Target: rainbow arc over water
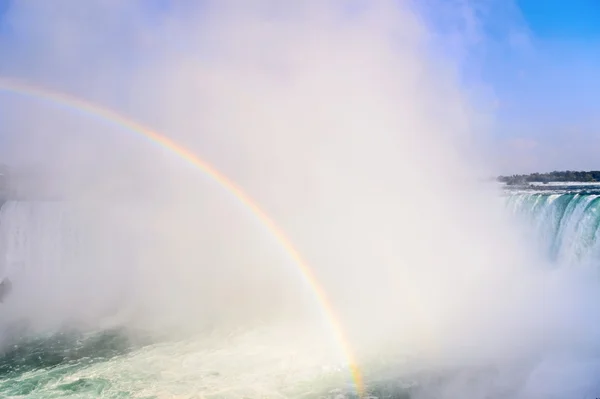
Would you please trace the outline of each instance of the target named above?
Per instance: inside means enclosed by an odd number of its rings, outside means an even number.
[[[319,283],[313,271],[284,233],[259,205],[234,182],[211,165],[178,143],[162,134],[110,109],[69,94],[15,79],[0,78],[0,92],[8,93],[61,106],[94,117],[99,118],[122,129],[126,130],[157,144],[198,169],[232,195],[252,213],[271,233],[293,261],[315,294],[335,338],[346,359],[352,379],[359,397],[365,397],[365,389],[362,376],[341,324],[326,293]]]

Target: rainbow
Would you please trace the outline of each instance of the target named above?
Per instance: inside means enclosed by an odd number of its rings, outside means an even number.
[[[236,184],[212,166],[173,140],[145,126],[112,110],[65,93],[32,85],[25,82],[13,79],[0,78],[0,92],[10,93],[45,101],[79,111],[89,116],[97,117],[112,124],[125,129],[151,141],[170,151],[193,166],[197,168],[231,194],[259,219],[262,224],[268,229],[293,260],[307,283],[312,289],[321,306],[336,341],[345,356],[356,391],[361,398],[365,396],[365,389],[361,373],[340,322],[325,292],[319,283],[314,273],[284,233],[256,202]]]

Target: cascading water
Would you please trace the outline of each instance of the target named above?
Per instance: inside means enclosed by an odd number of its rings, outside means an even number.
[[[0,212],[0,238],[4,252],[3,275],[34,273],[38,275],[44,275],[48,273],[59,273],[78,263],[83,261],[82,256],[92,248],[86,248],[82,240],[82,235],[76,231],[76,226],[69,222],[69,216],[68,207],[59,202],[27,202],[9,201],[2,208]],[[94,251],[97,253],[88,253],[89,260],[97,258],[103,251]],[[75,268],[67,272],[77,272]]]
[[[26,318],[32,315],[47,312],[48,316],[42,318],[51,324],[62,323],[61,317],[77,318],[82,321],[110,313],[117,306],[116,302],[125,287],[123,283],[128,280],[127,270],[122,270],[119,281],[114,281],[114,265],[123,264],[128,253],[127,244],[118,239],[118,233],[98,224],[87,224],[84,219],[78,218],[81,210],[72,204],[64,202],[8,201],[0,210],[0,244],[2,249],[1,268],[3,277],[7,277],[21,288],[13,291],[14,301],[27,307],[15,307],[10,317]],[[86,311],[71,312],[67,315],[50,316],[60,309],[76,308],[65,303],[74,297],[66,294],[77,292],[77,301]],[[30,296],[27,301],[18,301],[24,295]]]
[[[91,330],[63,318],[50,317],[45,324],[32,327],[25,325],[14,331],[21,335],[4,342],[15,346],[5,346],[0,361],[0,394],[4,397],[54,397],[58,395],[78,397],[169,397],[202,393],[216,397],[262,396],[266,397],[316,395],[355,395],[342,368],[326,357],[315,356],[321,349],[314,347],[312,352],[300,353],[286,340],[308,339],[306,330],[299,329],[305,337],[296,337],[297,331],[288,330],[286,334],[268,327],[230,333],[224,338],[217,332],[174,341],[134,340],[121,329],[96,326]],[[19,326],[19,317],[44,321],[38,314],[65,309],[65,303],[50,303],[45,299],[61,300],[55,290],[79,290],[90,295],[78,295],[79,300],[88,303],[77,308],[97,308],[96,313],[68,314],[84,319],[92,314],[94,319],[114,305],[119,295],[99,301],[93,287],[107,284],[114,271],[109,265],[115,262],[121,264],[128,253],[115,231],[109,232],[109,222],[102,228],[85,224],[81,208],[62,202],[28,202],[8,201],[0,210],[0,243],[2,250],[2,273],[15,281],[15,304],[22,295],[37,296],[38,300],[27,300],[28,307],[7,307],[0,317],[3,326]],[[599,250],[600,196],[586,193],[526,193],[510,193],[506,198],[507,210],[530,228],[546,255],[558,265],[571,265],[589,263],[597,259]],[[442,372],[425,371],[399,379],[397,367],[388,364],[371,365],[369,389],[374,398],[413,394],[414,398],[434,397],[441,392],[462,380],[465,371],[453,370]],[[470,388],[487,392],[498,378],[508,378],[509,385],[520,379],[518,369],[512,377],[489,370],[476,370],[478,383]],[[43,281],[62,281],[55,274],[63,275],[65,282],[77,282],[79,286],[48,287]],[[498,397],[517,397],[519,384],[502,389]]]
[[[340,365],[328,358],[329,350],[314,345],[313,333],[302,326],[296,327],[271,325],[249,329],[203,332],[192,337],[177,338],[151,337],[144,332],[133,331],[131,316],[119,317],[142,282],[127,278],[135,272],[135,252],[142,244],[126,238],[125,217],[116,230],[106,218],[89,217],[94,206],[64,202],[8,201],[0,210],[1,273],[13,281],[14,290],[3,305],[0,314],[0,397],[52,397],[70,395],[77,397],[170,397],[195,393],[212,394],[216,397],[274,397],[286,392],[295,396],[315,389],[319,385],[346,386],[348,376]],[[121,204],[123,211],[131,216],[142,204]],[[198,303],[184,309],[194,319],[191,309],[219,305]],[[307,341],[304,353],[297,353],[299,341]],[[120,205],[113,204],[109,207],[113,213]],[[152,306],[160,306],[160,301],[151,301]]]
[[[580,264],[590,265],[600,260],[600,195],[591,193],[566,192],[562,193],[540,193],[533,192],[512,194],[507,197],[508,209],[527,222],[529,230],[536,240],[544,254],[554,263],[565,266],[574,266]]]

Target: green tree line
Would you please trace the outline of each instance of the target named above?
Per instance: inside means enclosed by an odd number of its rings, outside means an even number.
[[[505,176],[500,176],[496,179],[509,185],[514,185],[525,184],[535,182],[549,183],[550,182],[600,182],[600,171],[555,171],[548,173],[536,173],[519,175]]]

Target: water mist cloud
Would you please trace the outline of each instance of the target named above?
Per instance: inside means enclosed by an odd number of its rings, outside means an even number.
[[[65,0],[51,3],[15,2],[5,17],[13,28],[11,36],[0,39],[0,50],[13,56],[0,64],[1,71],[105,104],[162,132],[203,157],[247,190],[285,230],[314,270],[341,315],[354,348],[364,358],[382,353],[408,355],[437,364],[484,363],[538,355],[545,343],[536,342],[547,326],[559,326],[564,319],[543,310],[548,293],[556,293],[552,303],[576,292],[568,287],[552,288],[537,267],[540,262],[519,243],[501,213],[495,192],[477,185],[478,172],[488,166],[477,163],[473,143],[479,139],[480,114],[459,80],[460,59],[433,57],[430,52],[437,40],[409,2],[282,2],[278,1],[175,3],[160,12],[143,2],[92,1],[85,3]],[[4,95],[0,99],[8,114],[1,129],[10,135],[10,155],[15,164],[37,164],[45,187],[60,187],[78,228],[91,234],[110,229],[113,240],[127,243],[128,251],[103,265],[73,263],[86,272],[47,274],[29,273],[24,282],[28,294],[15,297],[15,315],[36,321],[50,310],[59,325],[73,317],[92,323],[126,293],[128,315],[125,324],[171,330],[311,317],[318,313],[293,264],[271,236],[232,197],[177,159],[125,132],[72,112]],[[98,314],[86,314],[90,303],[98,304]],[[96,276],[104,277],[105,284],[93,284]],[[133,185],[132,195],[118,195]]]

